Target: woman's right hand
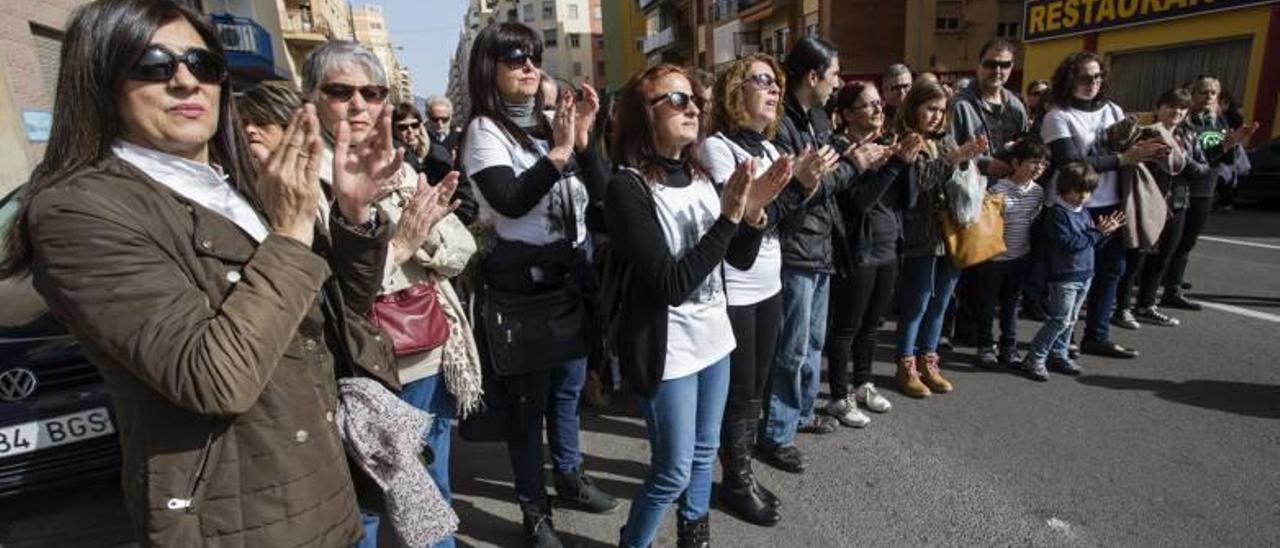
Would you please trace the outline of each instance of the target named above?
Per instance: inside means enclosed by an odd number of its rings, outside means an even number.
[[[925,145],[925,140],[920,134],[913,132],[907,134],[897,141],[897,149],[895,154],[904,162],[908,164],[914,163]]]
[[[451,213],[460,205],[460,201],[452,199],[458,184],[460,174],[456,171],[451,171],[437,185],[432,186],[428,184],[425,174],[419,174],[417,188],[414,194],[406,203],[396,227],[396,232],[389,245],[393,259],[396,264],[402,264],[413,256],[414,252],[425,243],[435,225],[447,215]]]
[[[1132,146],[1121,154],[1121,164],[1130,166],[1145,162],[1152,161],[1166,157],[1171,151],[1169,146],[1160,138],[1152,138],[1137,143]]]
[[[984,136],[980,136],[952,150],[947,156],[950,163],[954,166],[958,166],[963,163],[972,160],[988,150],[988,139]]]
[[[319,170],[323,149],[315,107],[309,103],[295,111],[279,146],[273,151],[260,144],[250,144],[250,150],[259,163],[257,187],[273,232],[292,238],[309,247],[313,242],[317,217],[321,201]]]
[[[557,101],[555,113],[552,120],[552,137],[553,147],[548,156],[556,166],[558,170],[564,170],[572,156],[577,138],[576,123],[576,107],[572,93],[566,91],[561,93]]]
[[[739,164],[726,183],[722,193],[721,214],[736,224],[740,222],[744,216],[748,205],[750,192],[754,182],[753,177],[755,162],[754,158],[749,158]]]
[[[795,176],[809,195],[818,188],[823,178],[835,170],[840,155],[831,146],[824,146],[817,150],[806,148],[802,150],[794,165]]]

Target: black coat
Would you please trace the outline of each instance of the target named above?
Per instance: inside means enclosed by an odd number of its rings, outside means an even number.
[[[825,179],[820,190],[799,210],[780,220],[778,226],[784,266],[830,273],[835,270],[833,245],[843,245],[844,229],[835,197],[852,183],[853,174],[851,166],[842,161],[836,172]],[[784,99],[785,111],[773,142],[785,154],[798,155],[805,147],[816,150],[831,143],[832,132],[829,117],[821,107],[812,107],[806,112],[790,92]],[[794,183],[788,192],[801,192],[800,185]]]

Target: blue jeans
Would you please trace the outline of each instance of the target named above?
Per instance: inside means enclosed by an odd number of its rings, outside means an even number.
[[[1062,359],[1068,359],[1068,349],[1073,328],[1089,292],[1090,280],[1079,282],[1049,282],[1048,287],[1047,313],[1048,318],[1036,334],[1031,344],[1031,349],[1027,359],[1031,364],[1044,364],[1050,356]]]
[[[632,504],[622,539],[624,547],[649,547],[660,528],[667,507],[678,500],[680,515],[687,520],[698,520],[709,513],[713,470],[719,444],[721,423],[728,394],[730,373],[729,359],[727,355],[712,365],[696,373],[679,378],[662,381],[653,398],[645,400],[641,405],[646,424],[652,454],[650,467],[641,491]]]
[[[586,358],[578,358],[547,369],[501,378],[511,398],[520,404],[515,406],[511,435],[506,442],[515,480],[515,488],[518,501],[522,503],[536,502],[545,498],[545,486],[543,452],[543,427],[545,418],[546,435],[553,467],[556,472],[564,473],[580,469],[582,462],[579,441],[579,397],[585,382],[587,365]]]
[[[825,341],[830,275],[822,272],[784,267],[782,271],[782,324],[771,377],[771,392],[766,420],[762,422],[762,442],[772,447],[792,445],[798,427],[813,420],[815,403],[821,379],[821,356]]]
[[[896,353],[900,357],[936,351],[942,332],[945,314],[959,278],[959,273],[948,256],[904,257],[899,284],[899,301],[900,313],[896,333],[897,344]]]
[[[1095,264],[1093,281],[1086,302],[1089,312],[1086,319],[1084,341],[1099,343],[1108,342],[1110,333],[1110,320],[1116,304],[1118,287],[1125,271],[1126,261],[1126,252],[1123,234],[1119,231],[1102,242],[1095,250]],[[1107,215],[1119,209],[1119,205],[1087,209],[1091,217],[1096,218],[1102,215]]]
[[[400,398],[418,408],[430,413],[435,417],[430,427],[424,434],[427,444],[434,456],[434,460],[427,468],[428,473],[439,489],[446,502],[451,501],[451,491],[449,475],[449,468],[452,420],[455,415],[455,399],[448,391],[444,380],[441,374],[435,374],[403,386]],[[365,537],[356,545],[361,548],[376,548],[380,518],[379,514],[361,511]],[[455,544],[454,538],[450,537],[435,544],[434,548],[453,548]]]

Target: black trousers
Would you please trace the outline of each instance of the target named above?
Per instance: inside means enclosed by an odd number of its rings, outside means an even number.
[[[1184,278],[1189,259],[1189,254],[1195,246],[1206,224],[1212,209],[1213,197],[1191,197],[1185,213],[1185,222],[1182,234],[1170,260],[1169,267],[1163,278],[1166,294],[1172,295],[1180,292],[1180,284],[1184,282]]]
[[[837,276],[833,278],[830,295],[829,334],[826,347],[828,356],[829,380],[832,401],[847,397],[851,380],[854,387],[870,382],[872,362],[876,345],[876,331],[883,316],[889,312],[897,279],[898,265],[896,260],[882,265],[858,267],[849,277]],[[849,374],[852,364],[852,380]]]
[[[760,420],[762,407],[767,408],[767,404],[762,403],[772,371],[773,359],[779,336],[782,312],[782,298],[780,292],[765,300],[751,305],[728,307],[728,315],[737,344],[730,356],[730,383],[727,403],[722,422],[727,426],[737,421]],[[732,429],[722,428],[722,448],[730,448],[732,444],[726,437]],[[755,433],[757,429],[753,426],[749,431]],[[749,446],[741,449],[751,450]]]
[[[1168,269],[1183,236],[1187,213],[1187,208],[1174,209],[1163,230],[1155,252],[1151,254],[1143,254],[1134,262],[1127,263],[1126,268],[1134,268],[1137,272],[1136,279],[1128,285],[1122,285],[1121,292],[1117,298],[1118,306],[1128,307],[1132,304],[1138,308],[1147,308],[1155,305],[1157,292]],[[1130,302],[1129,297],[1135,283],[1138,290],[1135,303]]]
[[[1115,312],[1132,308],[1133,291],[1142,270],[1148,261],[1150,254],[1143,252],[1137,248],[1133,248],[1125,250],[1125,270],[1120,280],[1117,290]]]
[[[976,337],[979,348],[985,348],[996,344],[992,328],[998,306],[1001,335],[999,341],[1000,347],[1011,347],[1016,344],[1017,308],[1029,260],[1026,256],[1016,259],[1001,261],[989,261],[976,267],[978,290]]]

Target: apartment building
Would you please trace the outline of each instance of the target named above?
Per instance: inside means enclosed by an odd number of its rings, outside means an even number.
[[[407,67],[400,62],[394,52],[399,49],[391,43],[383,10],[380,5],[364,5],[352,7],[352,22],[353,32],[357,41],[366,46],[377,56],[387,74],[388,81],[391,92],[391,102],[413,101],[412,83]]]

